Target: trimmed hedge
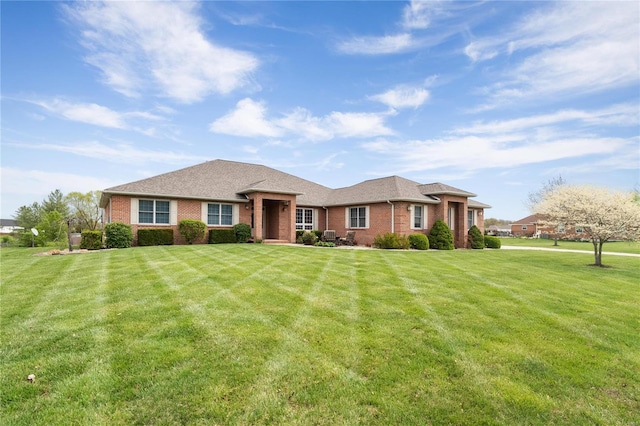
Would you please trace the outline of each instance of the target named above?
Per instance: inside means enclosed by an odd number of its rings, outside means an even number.
[[[381,249],[409,249],[410,245],[408,237],[404,235],[400,235],[393,233],[377,234],[373,242],[373,247]]]
[[[427,250],[429,247],[429,240],[427,236],[420,233],[416,233],[409,235],[409,244],[412,249],[421,250]]]
[[[102,249],[103,245],[102,239],[103,235],[102,231],[96,230],[86,230],[81,232],[81,238],[80,249],[94,250],[98,250]]]
[[[484,236],[484,243],[486,248],[500,249],[501,247],[501,242],[499,238],[498,237],[490,236]]]
[[[233,227],[236,238],[236,242],[241,243],[246,243],[251,237],[251,229],[250,225],[243,223],[239,223],[233,226]]]
[[[473,249],[483,249],[485,246],[484,238],[479,228],[474,224],[468,231],[470,247]]]
[[[133,240],[133,233],[130,225],[118,222],[113,222],[105,225],[105,242],[107,248],[126,248],[131,247]]]
[[[169,245],[174,245],[174,234],[173,229],[138,229],[138,246],[146,246]]]
[[[209,244],[231,243],[235,243],[237,242],[236,238],[236,234],[233,228],[228,229],[213,229],[209,231],[209,238],[208,240]]]
[[[434,224],[429,233],[428,240],[429,238],[429,244],[431,249],[446,250],[454,250],[453,235],[450,229],[446,223],[442,220],[438,218]]]
[[[183,239],[189,244],[193,244],[194,241],[199,241],[203,239],[205,235],[206,229],[206,224],[199,220],[185,219],[180,221],[178,226],[178,230]]]

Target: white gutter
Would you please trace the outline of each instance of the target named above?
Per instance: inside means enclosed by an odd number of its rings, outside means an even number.
[[[395,217],[394,218],[395,211],[395,207],[393,203],[389,200],[387,200],[387,203],[391,205],[391,233],[394,233],[394,229]]]
[[[328,222],[329,220],[328,215],[328,211],[327,207],[323,206],[322,207],[325,211],[325,228],[323,229],[327,230],[328,228]]]

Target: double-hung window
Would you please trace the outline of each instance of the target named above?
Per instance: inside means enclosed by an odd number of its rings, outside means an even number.
[[[207,224],[214,226],[229,226],[233,225],[233,205],[229,204],[209,203],[207,209]]]
[[[467,214],[468,218],[468,228],[470,228],[474,226],[475,224],[475,211],[473,210],[468,210]]]
[[[367,211],[367,207],[351,207],[349,210],[349,228],[367,228],[367,216],[366,218]]]
[[[138,217],[138,222],[142,224],[170,224],[170,202],[161,200],[139,200]]]
[[[313,209],[303,208],[296,208],[296,230],[313,230],[314,219],[313,214]]]
[[[412,228],[415,229],[422,229],[424,226],[424,207],[419,205],[414,205],[412,208],[413,213],[412,222]]]

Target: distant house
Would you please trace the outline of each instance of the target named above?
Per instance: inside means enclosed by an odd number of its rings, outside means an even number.
[[[533,214],[517,221],[511,224],[511,234],[518,237],[539,237],[543,234],[549,234],[554,229],[550,226],[541,224],[541,219],[539,215]]]
[[[5,235],[11,234],[15,232],[21,231],[25,228],[19,227],[17,221],[12,219],[0,219],[0,234]]]
[[[444,219],[453,231],[456,248],[467,247],[467,231],[474,224],[484,231],[484,209],[491,207],[472,199],[475,194],[440,183],[422,184],[397,176],[368,180],[349,187],[334,189],[261,165],[219,160],[214,160],[183,169],[106,189],[102,192],[101,205],[105,212],[103,216],[105,222],[120,222],[132,225],[135,236],[138,229],[158,227],[174,229],[174,243],[182,243],[176,226],[182,219],[198,219],[207,224],[208,229],[228,228],[238,223],[250,224],[254,237],[269,242],[295,242],[296,230],[335,230],[338,236],[345,236],[347,231],[356,231],[356,242],[361,245],[371,245],[376,235],[388,232],[403,234],[427,233],[437,219]]]
[[[512,235],[510,225],[492,225],[488,227],[487,232],[488,235],[497,236],[508,236]]]

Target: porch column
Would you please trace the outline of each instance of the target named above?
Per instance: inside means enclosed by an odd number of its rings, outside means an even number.
[[[262,197],[258,196],[253,198],[254,218],[254,239],[263,239],[263,226],[262,228],[263,221],[262,217],[263,213],[263,202]]]

